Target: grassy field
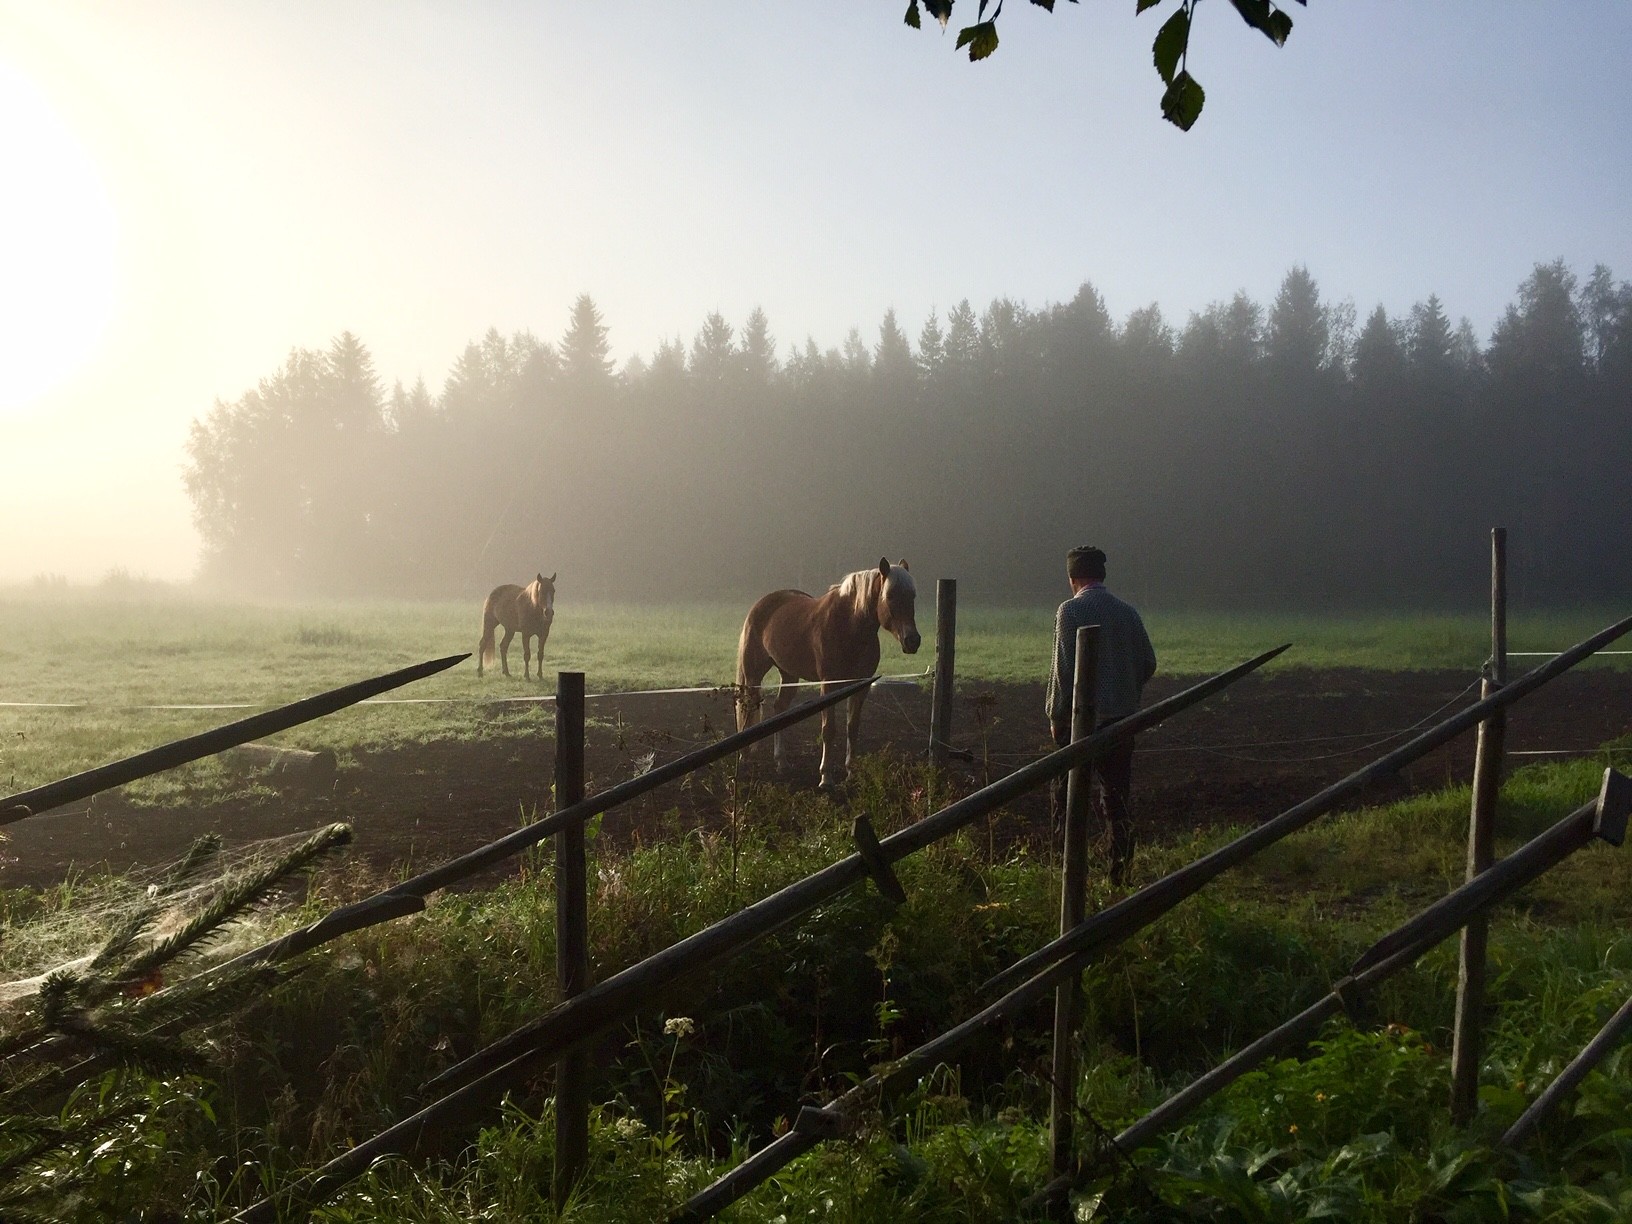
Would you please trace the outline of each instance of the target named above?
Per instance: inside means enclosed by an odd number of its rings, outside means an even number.
[[[1479,1114],[1467,1132],[1446,1122],[1447,1035],[1457,967],[1451,943],[1379,990],[1308,1052],[1249,1075],[1148,1151],[1097,1172],[1075,1204],[1082,1219],[1618,1220],[1632,1210],[1632,1057],[1612,1060],[1517,1164],[1491,1142],[1632,990],[1632,945],[1619,936],[1632,877],[1632,851],[1593,845],[1498,911],[1493,928],[1490,1031]],[[652,1220],[786,1124],[798,1104],[842,1091],[856,1075],[978,1010],[990,974],[1047,939],[1059,913],[1055,863],[964,835],[900,864],[909,903],[893,910],[865,885],[685,987],[597,1050],[591,1175],[574,1207],[558,1218],[546,1202],[554,1134],[547,1081],[535,1082],[436,1156],[381,1164],[320,1217],[332,1220]],[[356,935],[313,957],[212,1036],[202,1078],[159,1074],[101,1087],[128,1125],[117,1147],[95,1135],[60,1149],[42,1194],[78,1169],[83,1218],[133,1218],[159,1204],[179,1219],[217,1219],[412,1111],[429,1076],[553,1004],[552,874],[534,859],[495,889],[441,897],[425,914]],[[1080,1108],[1114,1133],[1219,1058],[1324,994],[1374,938],[1460,881],[1469,795],[1463,786],[1382,808],[1330,816],[1260,855],[1098,961],[1088,972]],[[70,755],[88,765],[246,712],[133,710],[146,703],[241,702],[262,706],[475,644],[470,609],[460,605],[238,606],[182,599],[113,600],[0,598],[1,701],[85,701],[87,709],[0,709],[0,770],[55,776]],[[1031,1218],[1019,1206],[1046,1177],[1046,1023],[995,1033],[844,1141],[814,1151],[727,1217],[887,1222]],[[732,835],[680,829],[618,856],[596,854],[590,951],[599,978],[850,852],[850,814],[805,791],[731,786]],[[1208,672],[1287,639],[1300,645],[1281,666],[1442,667],[1472,674],[1485,654],[1481,617],[1214,617],[1151,610],[1146,617],[1168,672]],[[588,672],[591,691],[712,683],[728,678],[736,609],[563,608],[548,664]],[[16,975],[96,943],[149,894],[141,880],[80,880],[43,894],[0,893],[0,967]],[[477,733],[479,699],[528,691],[521,680],[477,679],[469,662],[405,695],[454,698],[446,705],[374,706],[322,721],[301,742],[330,744]],[[1048,645],[1050,609],[960,612],[959,672],[968,678],[1038,682]],[[1500,851],[1507,852],[1596,791],[1601,762],[1525,767],[1503,787]],[[883,835],[925,814],[925,766],[884,751],[863,759],[859,793]],[[1143,849],[1135,873],[1146,884],[1242,831],[1209,829]],[[1614,618],[1613,614],[1516,620],[1513,648],[1563,648]],[[310,920],[367,887],[340,871],[320,878],[305,907],[249,937]],[[1090,913],[1119,896],[1095,874]]]
[[[420,661],[475,649],[479,615],[469,604],[381,602],[254,604],[196,598],[161,587],[60,593],[0,592],[0,703],[64,703],[60,706],[0,705],[0,786],[10,793],[292,700]],[[553,691],[556,670],[583,670],[590,693],[723,684],[733,681],[741,607],[721,605],[566,604],[562,603],[547,651],[547,681],[529,686],[520,679],[519,641],[512,645],[513,678],[477,676],[471,660],[394,695],[436,702],[359,707],[285,734],[280,743],[338,750],[494,733],[481,702]],[[1284,641],[1295,646],[1270,667],[1446,668],[1474,674],[1488,652],[1488,629],[1481,615],[1252,615],[1150,609],[1145,616],[1165,674],[1209,674]],[[1052,607],[1022,609],[960,608],[957,665],[961,680],[1040,683],[1047,667],[1052,631]],[[1614,612],[1591,610],[1512,618],[1512,650],[1561,649],[1615,619]],[[887,645],[881,668],[885,674],[924,671],[932,662],[927,653],[906,657]],[[150,709],[166,705],[241,707],[204,710]],[[1514,660],[1519,671],[1539,660]]]
[[[1079,1219],[1240,1221],[1619,1220],[1632,1200],[1626,1109],[1632,1106],[1632,1060],[1613,1060],[1516,1165],[1490,1143],[1632,989],[1632,948],[1617,935],[1632,868],[1627,852],[1595,845],[1565,863],[1496,916],[1490,1022],[1480,1113],[1466,1132],[1446,1122],[1447,1032],[1457,970],[1452,940],[1331,1024],[1304,1058],[1269,1062],[1131,1161],[1100,1166],[1077,1199]],[[547,1204],[554,1131],[547,1077],[428,1158],[384,1161],[317,1218],[351,1222],[479,1219],[654,1220],[780,1128],[801,1102],[836,1095],[870,1064],[911,1047],[990,1001],[979,985],[997,969],[1047,939],[1057,917],[1056,868],[1042,856],[990,856],[979,838],[960,837],[899,864],[909,902],[893,909],[865,885],[672,994],[598,1049],[589,1178],[573,1208],[558,1217]],[[180,1219],[219,1219],[411,1111],[420,1085],[460,1056],[537,1015],[554,1001],[551,873],[538,869],[488,891],[442,897],[425,915],[371,930],[306,960],[303,973],[257,1002],[216,1040],[222,1058],[205,1082],[171,1078],[106,1089],[137,1118],[114,1163],[63,1152],[60,1167],[90,1169],[87,1203],[111,1219],[159,1203]],[[1087,973],[1079,1108],[1114,1133],[1223,1056],[1324,994],[1377,935],[1451,886],[1460,874],[1468,792],[1465,788],[1327,820],[1278,845],[1103,957]],[[848,1139],[814,1150],[725,1218],[911,1222],[1042,1219],[1020,1205],[1046,1177],[1047,1024],[1041,1015],[976,1043]],[[639,959],[850,851],[849,814],[812,796],[765,788],[742,793],[742,839],[691,834],[597,861],[590,950],[598,976]],[[1592,793],[1594,769],[1576,764],[1523,771],[1506,791],[1504,851]],[[922,766],[870,756],[863,781],[885,833],[916,816]],[[1241,831],[1214,830],[1149,850],[1137,868],[1143,884]],[[343,896],[330,883],[299,918],[306,921]],[[1118,896],[1095,875],[1090,912]],[[82,912],[88,894],[44,899]]]

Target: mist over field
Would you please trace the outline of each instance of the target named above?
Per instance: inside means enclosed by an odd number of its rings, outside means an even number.
[[[1060,593],[1064,550],[1091,541],[1110,552],[1112,585],[1171,605],[1478,605],[1487,590],[1489,526],[1509,527],[1516,599],[1539,607],[1618,600],[1632,592],[1623,530],[1632,520],[1632,286],[1600,264],[1583,276],[1558,261],[1535,265],[1485,344],[1433,294],[1399,317],[1333,300],[1302,266],[1293,266],[1268,304],[1240,294],[1173,322],[1154,304],[1116,320],[1089,282],[1067,301],[1033,307],[1009,298],[851,329],[842,347],[779,343],[763,310],[737,323],[710,312],[688,344],[675,340],[616,369],[609,356],[612,326],[589,295],[580,296],[559,339],[491,331],[467,347],[440,388],[386,381],[362,338],[344,332],[325,350],[296,350],[254,388],[193,424],[185,478],[204,546],[200,579],[209,586],[279,595],[474,595],[499,582],[559,571],[563,598],[743,598],[783,584],[817,589],[887,553],[930,577],[958,577],[964,599],[989,605],[1033,601]]]
[[[0,156],[17,188],[0,199],[0,450],[14,460],[0,489],[0,584],[158,580],[251,598],[479,598],[496,585],[558,571],[564,612],[580,600],[743,600],[787,584],[816,590],[886,554],[926,579],[957,577],[965,604],[1047,606],[1063,595],[1062,554],[1080,542],[1107,549],[1112,586],[1148,607],[1482,606],[1490,527],[1508,527],[1514,599],[1537,607],[1621,600],[1625,536],[1632,152],[1601,91],[1632,54],[1632,9],[1592,0],[1544,22],[1528,7],[1451,0],[1405,15],[1396,4],[1032,6],[941,22],[872,4],[468,8],[368,0],[342,6],[0,0]],[[1182,117],[1167,105],[1179,56],[1188,82]]]

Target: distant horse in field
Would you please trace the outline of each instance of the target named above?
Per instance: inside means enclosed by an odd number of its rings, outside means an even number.
[[[848,681],[874,675],[880,660],[879,629],[895,635],[906,655],[916,653],[922,641],[914,620],[915,584],[904,559],[894,567],[883,557],[876,568],[851,573],[819,598],[797,590],[778,590],[761,597],[749,611],[739,639],[737,723],[741,731],[758,721],[762,704],[761,682],[774,665],[782,680],[772,712],[781,714],[792,702],[794,681],[820,681],[823,694],[832,691]],[[848,714],[842,764],[837,746],[838,714],[832,706],[821,713],[820,787],[827,790],[842,783],[850,772],[866,689],[848,699]],[[775,762],[780,769],[784,761],[780,734],[773,738]]]
[[[553,622],[556,574],[546,579],[540,572],[526,587],[510,584],[498,586],[488,595],[483,608],[483,628],[478,650],[478,675],[493,662],[495,629],[502,626],[505,632],[497,648],[504,676],[510,676],[507,653],[514,634],[521,632],[524,658],[524,678],[529,678],[531,663],[530,638],[538,637],[539,680],[543,680],[542,655]]]

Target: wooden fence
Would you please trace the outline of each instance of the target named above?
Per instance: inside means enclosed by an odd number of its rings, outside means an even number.
[[[856,820],[858,852],[759,901],[574,995],[426,1084],[427,1106],[239,1215],[239,1220],[267,1220],[326,1199],[384,1155],[412,1152],[427,1136],[482,1115],[535,1067],[560,1060],[655,1001],[672,985],[796,920],[836,895],[871,878],[893,892],[893,864],[1060,774],[1082,769],[1113,740],[1137,733],[1218,691],[1274,657],[1284,647],[1245,662],[1110,727],[1094,731],[891,836],[874,841],[864,812]],[[1221,873],[1335,807],[1372,779],[1405,765],[1531,693],[1632,628],[1630,617],[1587,639],[1256,830],[1075,925],[998,979],[1018,982],[994,1004],[820,1109],[801,1109],[793,1129],[684,1205],[681,1218],[702,1219],[717,1213],[799,1153],[851,1128],[862,1103],[872,1107],[904,1087],[991,1024],[1030,1005],[1074,976],[1094,957],[1137,932]]]
[[[587,921],[583,828],[587,820],[818,713],[873,683],[856,681],[589,798],[583,798],[583,676],[563,672],[557,699],[557,811],[548,817],[233,959],[226,967],[295,956],[346,933],[424,909],[429,894],[552,836],[556,839],[560,1004],[427,1083],[429,1105],[235,1216],[242,1221],[268,1221],[322,1202],[384,1155],[410,1152],[429,1134],[483,1115],[534,1066],[556,1062],[558,1143],[555,1194],[562,1202],[582,1172],[587,1135],[584,1048],[600,1034],[651,1005],[673,984],[769,935],[867,879],[897,901],[904,895],[891,867],[1029,791],[1068,775],[1061,935],[987,984],[1002,995],[986,1008],[821,1107],[803,1107],[793,1128],[687,1202],[676,1218],[705,1219],[719,1212],[805,1150],[853,1129],[863,1109],[876,1108],[991,1026],[1055,992],[1056,1090],[1050,1140],[1055,1176],[1047,1190],[1057,1207],[1080,1168],[1074,1159],[1071,1047],[1079,972],[1097,956],[1143,929],[1221,874],[1332,809],[1368,784],[1500,715],[1502,711],[1632,629],[1629,617],[1578,643],[1510,684],[1491,683],[1480,700],[1286,812],[1090,917],[1083,914],[1086,794],[1091,762],[1112,743],[1137,734],[1220,691],[1288,648],[1267,651],[1107,727],[1095,729],[1092,702],[1095,648],[1091,629],[1079,638],[1071,743],[881,840],[863,811],[854,818],[855,853],[592,985],[583,951]],[[1118,1147],[1135,1148],[1261,1058],[1305,1036],[1351,993],[1402,967],[1596,835],[1617,841],[1624,830],[1632,783],[1609,771],[1600,797],[1509,858],[1490,867],[1377,945],[1332,995],[1235,1056],[1117,1137]],[[309,720],[459,662],[463,655],[430,662],[308,699],[0,802],[1,824]],[[943,759],[948,746],[955,587],[943,582],[938,603],[937,704],[931,722],[931,759]],[[1583,1054],[1581,1074],[1632,1022],[1631,1002]]]

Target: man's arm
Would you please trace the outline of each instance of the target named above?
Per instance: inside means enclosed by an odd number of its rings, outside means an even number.
[[[1052,669],[1049,677],[1047,693],[1047,713],[1053,738],[1058,743],[1064,743],[1069,738],[1075,659],[1075,631],[1068,613],[1069,605],[1069,601],[1061,604],[1057,612]]]

